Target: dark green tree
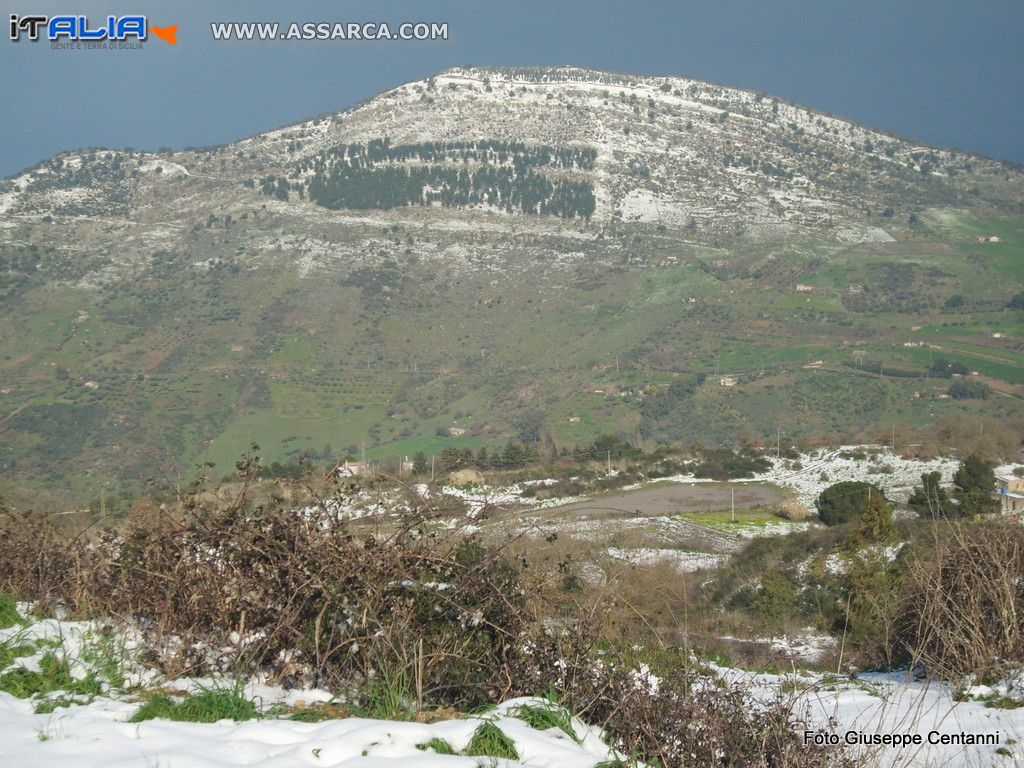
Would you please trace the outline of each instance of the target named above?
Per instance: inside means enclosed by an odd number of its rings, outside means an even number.
[[[461,450],[455,447],[447,447],[441,451],[437,461],[437,469],[441,472],[448,472],[460,469],[466,466],[464,462],[464,457]]]
[[[948,389],[948,393],[952,399],[958,400],[969,399],[987,399],[990,393],[990,389],[988,385],[981,381],[973,379],[958,379],[952,383]]]
[[[956,514],[956,508],[945,489],[941,487],[941,473],[937,471],[921,474],[922,484],[914,489],[908,501],[908,507],[922,517],[948,517]]]
[[[995,487],[994,467],[976,454],[971,454],[962,461],[953,478],[955,488],[953,496],[957,502],[960,515],[965,517],[992,512],[995,505],[993,494]]]
[[[792,582],[785,575],[773,570],[769,570],[762,575],[759,590],[752,604],[752,609],[757,616],[774,625],[780,624],[794,611],[796,604],[796,590]]]
[[[474,462],[477,468],[482,470],[491,468],[491,460],[486,447],[482,445],[476,455]]]
[[[423,451],[417,451],[414,456],[413,461],[413,473],[419,475],[425,474],[428,470],[428,464],[427,459]]]
[[[892,539],[895,531],[893,524],[892,509],[882,494],[872,492],[863,511],[857,519],[851,539],[858,544],[874,544],[887,542]]]
[[[845,481],[831,485],[821,493],[816,501],[816,506],[820,520],[825,524],[831,526],[853,521],[861,517],[868,508],[872,496],[877,495],[884,499],[884,495],[881,489],[870,483],[862,481]]]

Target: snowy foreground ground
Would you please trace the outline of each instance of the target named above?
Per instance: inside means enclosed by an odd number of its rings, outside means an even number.
[[[848,747],[870,765],[901,767],[917,766],[940,768],[1024,765],[1024,706],[1008,709],[993,708],[987,698],[1007,692],[1005,684],[991,688],[981,686],[959,691],[948,684],[911,679],[904,673],[867,673],[853,677],[795,670],[785,675],[754,674],[747,671],[718,667],[718,671],[724,679],[741,682],[754,698],[769,700],[782,691],[789,691],[812,732],[831,722],[835,732],[843,744],[848,734],[856,741],[878,735],[920,736],[920,745]],[[964,735],[995,737],[997,744],[964,744]],[[1020,702],[1022,690],[1012,691]]]
[[[416,747],[438,737],[458,750],[465,748],[481,721],[477,718],[456,719],[430,724],[351,718],[305,723],[271,719],[205,724],[153,720],[137,724],[127,723],[139,704],[101,698],[88,705],[56,710],[52,715],[32,715],[32,705],[0,692],[0,749],[4,766],[83,766],[136,766],[168,768],[220,768],[224,766],[259,765],[269,768],[301,766],[344,766],[348,768],[471,768],[482,765],[590,768],[609,758],[609,751],[596,732],[575,720],[576,732],[584,737],[579,745],[557,728],[538,732],[520,719],[501,715],[527,699],[507,702],[486,717],[515,743],[519,761],[437,754]]]
[[[231,721],[203,724],[155,719],[139,723],[127,722],[139,708],[141,696],[104,684],[104,692],[89,701],[44,712],[46,702],[64,694],[59,691],[22,699],[0,691],[0,766],[53,766],[169,768],[222,768],[226,766],[343,766],[347,768],[435,768],[489,766],[535,766],[539,768],[593,768],[615,757],[598,730],[572,718],[575,740],[557,728],[537,730],[516,715],[516,707],[536,700],[520,699],[506,702],[489,713],[431,723],[400,722],[352,717],[315,723],[297,722],[272,716],[236,723]],[[751,707],[782,694],[795,698],[812,731],[833,722],[837,732],[920,734],[925,743],[918,747],[869,749],[869,764],[900,766],[976,766],[1024,764],[1024,708],[996,709],[981,699],[994,693],[1020,696],[1021,690],[971,689],[967,701],[955,701],[952,686],[903,679],[900,675],[869,674],[854,678],[795,670],[785,675],[757,674],[726,667],[712,667],[709,672],[750,691]],[[16,657],[0,674],[19,668],[38,671],[45,653],[67,662],[72,678],[101,675],[95,661],[99,624],[43,620],[0,630],[0,647],[34,645],[36,651]],[[435,754],[420,747],[433,739],[442,739],[456,751],[463,751],[482,722],[492,722],[514,743],[519,760]],[[197,690],[217,683],[211,680],[164,680],[132,661],[131,638],[122,643],[124,688]],[[291,690],[251,683],[244,691],[265,713],[275,705],[301,706],[332,700],[332,693],[321,690]],[[930,732],[956,736],[963,733],[1000,735],[996,745],[927,744]],[[655,688],[658,679],[638,674],[638,682]]]

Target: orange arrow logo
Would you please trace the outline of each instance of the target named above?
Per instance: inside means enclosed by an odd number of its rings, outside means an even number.
[[[171,45],[176,45],[176,32],[179,25],[165,26],[166,27],[152,26],[148,30],[158,37],[164,40]]]

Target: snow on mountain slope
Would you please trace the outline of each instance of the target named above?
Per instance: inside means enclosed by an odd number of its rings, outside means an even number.
[[[394,146],[431,142],[504,141],[536,146],[590,148],[598,154],[594,166],[567,175],[592,187],[598,205],[591,221],[552,222],[541,216],[514,215],[515,226],[574,232],[621,222],[656,224],[704,241],[725,235],[761,238],[810,231],[830,233],[841,241],[890,239],[888,231],[864,222],[888,209],[899,215],[937,205],[1020,207],[1024,185],[1022,169],[967,153],[924,146],[766,95],[683,78],[619,75],[572,68],[534,69],[457,68],[393,89],[348,110],[322,116],[219,147],[171,153],[89,150],[67,153],[0,183],[0,214],[14,223],[46,228],[52,218],[88,220],[106,227],[73,226],[78,240],[95,238],[97,246],[123,241],[125,234],[167,247],[213,216],[249,214],[254,219],[282,216],[294,226],[332,227],[356,216],[378,220],[480,221],[498,209],[454,206],[425,212],[403,207],[376,213],[327,210],[294,193],[284,202],[261,194],[258,182],[268,178],[303,180],[297,164],[351,143],[389,139]],[[153,234],[153,224],[181,227]]]

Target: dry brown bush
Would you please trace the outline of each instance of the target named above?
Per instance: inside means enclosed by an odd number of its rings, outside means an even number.
[[[949,679],[957,679],[969,674],[1000,675],[1007,667],[1024,662],[1024,527],[1007,523],[944,522],[933,525],[915,541],[908,559],[900,596],[897,637],[900,649],[932,674]]]
[[[648,654],[601,654],[596,664],[593,648],[581,646],[581,640],[594,636],[587,628],[577,628],[549,638],[549,645],[535,647],[535,655],[548,661],[537,665],[539,685],[554,683],[568,707],[587,721],[599,724],[612,736],[615,749],[658,766],[729,766],[749,768],[820,768],[855,765],[841,750],[804,747],[800,735],[803,726],[798,695],[754,704],[743,681],[727,682],[708,677],[680,650]]]
[[[226,502],[206,491],[185,495],[178,510],[129,518],[123,526],[91,536],[71,536],[57,530],[52,521],[8,512],[0,526],[0,590],[47,605],[62,604],[78,615],[113,617],[145,628],[159,650],[157,661],[169,674],[198,673],[218,669],[244,673],[260,668],[281,678],[341,688],[378,682],[439,704],[477,705],[512,692],[511,671],[528,624],[524,588],[514,563],[474,541],[424,534],[424,514],[415,513],[386,534],[364,531],[355,536],[336,508],[344,492],[300,512],[272,499],[250,503],[245,482]]]
[[[792,500],[785,500],[778,504],[776,510],[777,514],[786,519],[793,521],[800,521],[808,519],[816,513],[804,505]]]

